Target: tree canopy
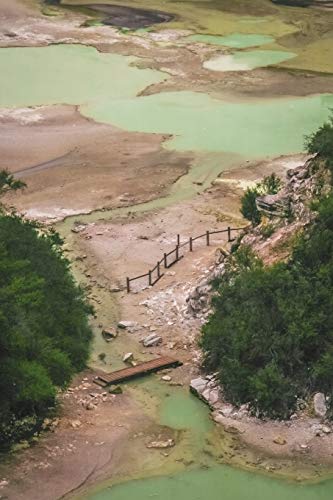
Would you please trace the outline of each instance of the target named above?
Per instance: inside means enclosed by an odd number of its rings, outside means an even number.
[[[14,214],[6,214],[2,212],[0,216],[0,445],[4,445],[20,437],[37,425],[55,403],[56,388],[65,386],[75,372],[83,369],[88,358],[91,333],[87,318],[91,310],[85,301],[82,291],[76,284],[70,272],[69,262],[65,259],[61,249],[61,239],[55,232],[42,230],[39,226]],[[17,182],[11,179],[10,184]]]

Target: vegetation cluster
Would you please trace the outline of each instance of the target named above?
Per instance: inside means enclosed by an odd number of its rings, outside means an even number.
[[[0,212],[0,446],[4,447],[36,431],[40,426],[45,417],[55,405],[57,389],[65,386],[75,372],[83,369],[88,358],[91,333],[88,323],[88,314],[92,312],[89,306],[85,302],[82,290],[76,285],[70,271],[69,262],[64,256],[59,235],[51,230],[47,232],[37,225],[3,209]],[[0,195],[10,189],[18,189],[22,187],[21,183],[5,172],[0,172]]]
[[[213,313],[204,327],[201,341],[205,356],[205,365],[209,370],[218,371],[226,399],[237,405],[248,403],[255,415],[276,418],[287,418],[298,409],[299,403],[319,391],[325,393],[332,415],[333,411],[333,195],[332,191],[316,205],[317,215],[311,227],[296,240],[289,261],[267,266],[254,254],[251,248],[245,245],[237,246],[222,278],[215,284],[217,291],[213,301]],[[332,169],[333,159],[333,124],[332,120],[308,139],[308,151],[318,153],[320,160],[325,162],[328,168]],[[249,190],[244,196],[249,198]]]

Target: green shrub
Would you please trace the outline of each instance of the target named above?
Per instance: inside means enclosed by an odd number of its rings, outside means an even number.
[[[266,224],[261,227],[261,233],[264,238],[267,239],[274,233],[275,229],[273,225],[271,224]]]
[[[257,208],[256,199],[259,195],[257,188],[247,188],[247,189],[241,200],[241,214],[254,225],[258,225],[261,221],[261,217],[260,213]]]

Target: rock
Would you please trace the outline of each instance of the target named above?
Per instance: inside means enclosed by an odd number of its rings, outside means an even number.
[[[323,431],[326,435],[327,434],[331,433],[331,428],[325,425],[323,426],[322,427],[322,433]]]
[[[143,341],[144,348],[145,347],[151,347],[159,345],[162,341],[162,338],[159,336],[155,334],[150,334],[152,335],[148,335]]]
[[[10,483],[5,479],[1,480],[0,481],[0,488],[2,488],[8,485]]]
[[[207,384],[207,380],[205,378],[199,377],[195,379],[193,379],[191,380],[190,385],[190,391],[194,394],[200,397],[205,389]]]
[[[102,330],[102,335],[105,341],[106,340],[108,342],[117,337],[118,333],[112,329],[106,328]]]
[[[161,377],[161,380],[166,381],[168,382],[172,380],[172,379],[169,375],[165,375]]]
[[[213,406],[218,402],[219,398],[219,389],[217,388],[215,388],[210,391],[210,392],[208,400],[208,404],[211,406]]]
[[[245,431],[240,431],[237,427],[233,426],[227,426],[223,429],[228,433],[234,434],[238,434],[243,432]]]
[[[256,203],[258,210],[268,216],[287,217],[290,210],[290,197],[283,189],[279,193],[272,195],[259,196],[256,200]]]
[[[131,362],[129,361],[133,360],[133,353],[129,352],[127,353],[123,356],[123,362]]]
[[[327,409],[325,395],[322,393],[316,393],[313,398],[314,410],[316,416],[322,418],[324,418],[327,412]]]
[[[87,411],[88,410],[92,410],[96,409],[96,405],[91,402],[88,402],[85,407]]]
[[[280,436],[278,436],[273,439],[273,441],[274,443],[280,445],[285,445],[287,443],[286,439]]]
[[[232,405],[228,404],[228,405],[221,406],[223,407],[219,410],[219,413],[225,417],[229,418],[232,414],[234,411],[234,407]]]
[[[121,386],[117,386],[113,388],[110,388],[109,393],[115,395],[124,393],[123,392],[122,388]]]
[[[118,324],[118,328],[123,329],[128,329],[132,328],[136,326],[136,323],[132,321],[120,321]]]
[[[71,426],[75,429],[75,428],[79,428],[82,424],[83,423],[79,420],[74,420],[71,422]]]
[[[148,447],[146,448],[151,448],[162,449],[169,448],[175,446],[175,442],[173,438],[172,440],[171,438],[165,441],[153,441],[146,445]]]

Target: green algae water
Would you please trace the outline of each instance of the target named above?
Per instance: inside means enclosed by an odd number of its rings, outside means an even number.
[[[159,500],[268,500],[331,500],[333,493],[333,480],[314,485],[299,485],[287,483],[263,476],[238,470],[227,466],[214,466],[206,470],[196,469],[169,476],[133,481],[111,487],[90,496],[84,497],[88,500],[128,500],[132,498],[138,500],[154,499]]]
[[[217,463],[213,457],[207,456],[204,452],[207,438],[212,438],[214,426],[208,416],[209,412],[208,407],[182,388],[170,388],[153,377],[133,384],[137,390],[143,390],[148,398],[157,398],[159,402],[158,420],[160,424],[176,429],[186,429],[187,433],[181,437],[180,441],[173,450],[175,454],[179,447],[178,456],[196,464],[188,466],[185,470],[163,476],[157,476],[134,480],[114,485],[105,485],[100,489],[85,495],[80,494],[80,499],[91,500],[128,500],[132,498],[139,500],[155,499],[160,500],[275,500],[331,500],[333,492],[333,480],[328,480],[315,484],[299,484],[280,480],[261,474],[246,471]]]
[[[119,100],[97,103],[81,108],[84,114],[98,121],[114,124],[126,130],[153,133],[171,134],[175,136],[167,144],[168,148],[183,151],[197,151],[233,153],[249,157],[258,157],[294,153],[304,151],[304,136],[317,129],[330,116],[329,108],[333,106],[333,95],[321,95],[297,98],[254,99],[243,102],[232,102],[215,99],[206,94],[188,91],[168,92],[145,96],[132,100]]]
[[[268,35],[252,34],[234,33],[227,36],[222,36],[199,34],[189,36],[185,40],[193,41],[208,44],[223,46],[240,49],[245,48],[260,46],[266,44],[274,42],[274,38]]]
[[[166,74],[153,70],[136,68],[133,64],[138,58],[114,54],[102,53],[91,47],[80,45],[55,45],[47,47],[11,48],[0,48],[0,107],[19,107],[39,105],[62,104],[79,105],[112,99],[129,98],[134,97],[147,86],[160,82],[167,78]]]
[[[257,51],[237,52],[231,55],[220,55],[204,62],[203,67],[210,70],[217,71],[248,71],[257,68],[277,64],[292,58],[297,54],[284,51],[256,50]]]
[[[216,99],[207,94],[189,91],[165,92],[147,96],[136,96],[148,86],[163,81],[168,75],[158,71],[137,68],[132,64],[138,59],[114,54],[102,54],[93,48],[77,45],[59,45],[40,48],[22,48],[0,49],[0,107],[18,107],[51,104],[77,104],[82,114],[97,121],[115,125],[125,130],[152,133],[172,134],[173,138],[167,144],[168,148],[181,151],[208,152],[219,152],[254,157],[295,153],[303,150],[304,136],[316,130],[329,116],[329,108],[333,106],[333,95],[320,95],[298,98],[251,99],[244,102]]]

